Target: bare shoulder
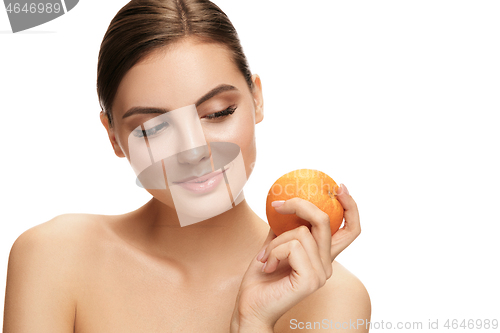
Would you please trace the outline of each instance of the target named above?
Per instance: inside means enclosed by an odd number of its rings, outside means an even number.
[[[41,240],[46,237],[56,237],[61,240],[80,236],[82,231],[84,231],[96,226],[98,220],[103,216],[88,214],[64,214],[55,217],[48,221],[35,226],[27,230],[19,236],[14,245],[31,240]]]
[[[47,332],[72,332],[73,328],[76,306],[76,294],[78,281],[81,277],[82,266],[85,261],[85,252],[89,247],[90,235],[95,234],[98,225],[99,216],[83,214],[64,214],[29,229],[20,235],[13,244],[9,257],[5,303],[4,324],[4,331],[40,331],[40,327],[47,327]]]
[[[342,329],[349,329],[350,332],[369,332],[365,325],[370,320],[371,314],[371,303],[369,295],[364,285],[357,277],[336,261],[331,264],[333,269],[332,276],[327,281],[324,286],[300,302],[281,317],[275,325],[275,332],[294,332],[298,329],[302,332],[321,332],[327,329],[340,329],[339,325],[343,325]],[[355,323],[360,325],[352,325]]]
[[[73,276],[78,276],[81,267],[85,262],[85,257],[91,254],[92,249],[102,240],[105,228],[102,223],[106,216],[87,214],[64,214],[26,230],[17,238],[12,247],[9,258],[9,274],[21,273],[25,274],[36,271],[40,273],[50,273],[53,279],[59,278],[63,282],[70,281]]]
[[[28,229],[17,238],[12,247],[9,259],[11,261],[18,259],[29,259],[34,256],[51,255],[44,258],[45,262],[55,261],[59,262],[67,260],[69,262],[71,255],[82,255],[81,251],[88,247],[88,242],[96,239],[92,235],[98,234],[98,229],[103,228],[99,221],[106,218],[104,216],[88,214],[65,214],[57,216],[50,220]],[[86,247],[81,245],[87,244]]]

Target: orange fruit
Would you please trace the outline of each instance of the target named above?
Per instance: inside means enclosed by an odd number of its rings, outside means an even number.
[[[266,204],[266,213],[269,225],[273,231],[277,236],[284,232],[305,224],[311,230],[312,225],[307,221],[299,217],[295,214],[279,214],[270,203],[277,200],[286,200],[297,197],[310,201],[329,216],[332,236],[337,231],[342,223],[344,214],[344,209],[336,197],[339,187],[333,179],[326,174],[320,171],[311,169],[299,169],[290,172],[282,176],[272,185],[267,197]]]

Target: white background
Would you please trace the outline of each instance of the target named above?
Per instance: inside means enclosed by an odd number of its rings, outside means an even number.
[[[300,167],[322,170],[338,182],[344,182],[360,208],[362,234],[337,260],[363,281],[372,299],[372,322],[422,321],[426,329],[429,319],[444,324],[445,319],[500,319],[499,224],[500,180],[499,141],[500,81],[500,1],[310,1],[215,1],[234,22],[253,71],[262,77],[265,102],[265,118],[257,127],[257,165],[244,190],[249,205],[265,220],[265,201],[268,189],[280,175]],[[63,213],[119,214],[135,210],[149,200],[150,195],[135,185],[135,176],[127,160],[115,157],[99,118],[99,106],[95,87],[98,50],[110,20],[127,1],[82,0],[71,12],[53,21],[18,34],[12,34],[5,9],[0,9],[0,143],[1,159],[0,290],[4,291],[8,257],[13,242],[24,231]]]

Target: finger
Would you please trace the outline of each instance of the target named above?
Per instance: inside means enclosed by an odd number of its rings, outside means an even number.
[[[329,216],[315,205],[307,200],[297,197],[285,201],[281,206],[275,208],[278,213],[285,214],[295,214],[299,217],[307,221],[312,224],[311,232],[317,244],[321,259],[325,267],[330,267],[332,262],[331,255],[331,232]]]
[[[331,255],[332,261],[346,248],[357,238],[358,234],[355,234],[351,232],[346,231],[345,229],[340,229],[332,238]]]
[[[357,204],[349,193],[345,185],[341,184],[339,187],[339,191],[336,197],[339,201],[344,209],[344,217],[345,221],[344,224],[344,228],[351,230],[360,230],[360,221],[358,209]]]
[[[313,267],[305,250],[299,240],[292,240],[280,245],[273,250],[270,255],[268,261],[264,263],[263,270],[264,273],[272,273],[277,267],[280,260],[288,259],[289,264],[293,271],[290,277],[291,283],[296,283],[295,288],[305,288],[308,292],[312,292],[322,286],[326,281],[325,277],[317,274]]]
[[[272,240],[266,248],[263,256],[260,261],[265,262],[267,261],[273,249],[274,249],[281,245],[296,239],[299,241],[305,250],[314,269],[320,274],[330,277],[332,269],[331,266],[331,261],[325,261],[321,258],[316,240],[314,238],[309,230],[306,226],[302,226],[285,232]]]
[[[337,231],[332,237],[331,250],[331,257],[333,261],[338,254],[339,254],[358,237],[361,231],[359,214],[356,202],[355,202],[345,186],[342,183],[337,194],[337,198],[344,208],[344,227]]]

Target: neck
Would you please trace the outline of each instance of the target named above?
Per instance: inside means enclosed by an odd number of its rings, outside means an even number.
[[[168,259],[174,262],[185,270],[201,271],[205,270],[212,271],[217,274],[232,267],[236,269],[239,263],[244,263],[246,269],[251,260],[261,248],[269,231],[269,226],[252,210],[244,199],[236,206],[221,214],[206,220],[187,226],[181,227],[174,210],[154,198],[135,212],[140,215],[133,218],[136,223],[134,229],[135,239],[140,239],[141,247],[145,248],[156,256]]]

